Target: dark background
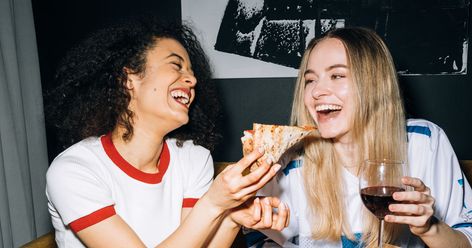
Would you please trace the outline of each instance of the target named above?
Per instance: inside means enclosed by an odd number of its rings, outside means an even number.
[[[52,76],[59,59],[63,57],[68,49],[82,39],[89,33],[117,19],[146,12],[152,12],[165,18],[177,20],[181,20],[181,8],[180,1],[170,0],[149,1],[145,0],[103,0],[95,1],[89,0],[73,1],[51,0],[47,1],[33,0],[33,9],[35,21],[41,73],[43,88],[44,92],[53,86]],[[470,70],[472,69],[471,34],[471,25],[469,25],[468,75],[437,75],[401,76],[400,81],[409,117],[424,118],[434,122],[443,128],[447,134],[454,148],[459,159],[472,159],[472,149],[469,144],[472,140],[471,124],[472,120],[471,100],[472,96],[472,78]],[[214,154],[214,161],[237,161],[241,156],[240,137],[244,129],[251,129],[253,122],[281,124],[287,124],[289,120],[292,96],[295,78],[237,78],[233,79],[216,79],[219,89],[224,111],[224,139]],[[49,160],[52,160],[61,150],[58,146],[55,133],[47,128]],[[425,25],[424,28],[434,30],[435,25]]]

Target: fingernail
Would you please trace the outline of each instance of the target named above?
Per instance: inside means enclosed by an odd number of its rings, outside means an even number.
[[[269,158],[267,158],[266,161],[267,164],[271,164],[272,162],[273,161]]]
[[[279,171],[281,167],[281,165],[280,164],[276,164],[272,166],[272,167],[274,171],[275,172]]]
[[[263,147],[259,147],[258,149],[259,153],[264,153],[264,148]]]
[[[264,198],[264,200],[263,200],[266,205],[269,205],[270,203],[268,198]]]

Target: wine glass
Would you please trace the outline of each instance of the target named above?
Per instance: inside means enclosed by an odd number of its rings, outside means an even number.
[[[384,218],[386,215],[391,213],[388,209],[389,205],[393,203],[397,203],[392,196],[394,192],[405,191],[405,189],[401,181],[404,171],[405,164],[401,161],[384,159],[374,160],[376,159],[371,160],[367,159],[364,163],[361,168],[359,180],[359,188],[362,201],[369,211],[375,215],[380,220],[378,242],[378,247],[382,248],[383,244],[382,240],[384,225]]]

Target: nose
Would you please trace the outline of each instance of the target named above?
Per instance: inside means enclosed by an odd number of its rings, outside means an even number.
[[[194,87],[196,85],[197,81],[196,77],[192,74],[194,73],[190,73],[186,72],[188,73],[183,74],[183,81],[188,84],[192,87]]]
[[[330,90],[328,85],[325,81],[327,80],[320,80],[314,84],[311,90],[311,94],[313,98],[317,100],[324,96],[328,95],[330,92]]]

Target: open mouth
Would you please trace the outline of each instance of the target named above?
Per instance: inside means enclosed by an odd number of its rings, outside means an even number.
[[[188,108],[190,104],[190,92],[188,89],[184,89],[180,88],[181,89],[176,89],[172,91],[171,92],[171,96],[179,103],[187,107]]]
[[[318,114],[319,115],[323,117],[331,117],[338,114],[342,109],[342,106],[333,104],[320,104],[315,107],[315,109]]]

